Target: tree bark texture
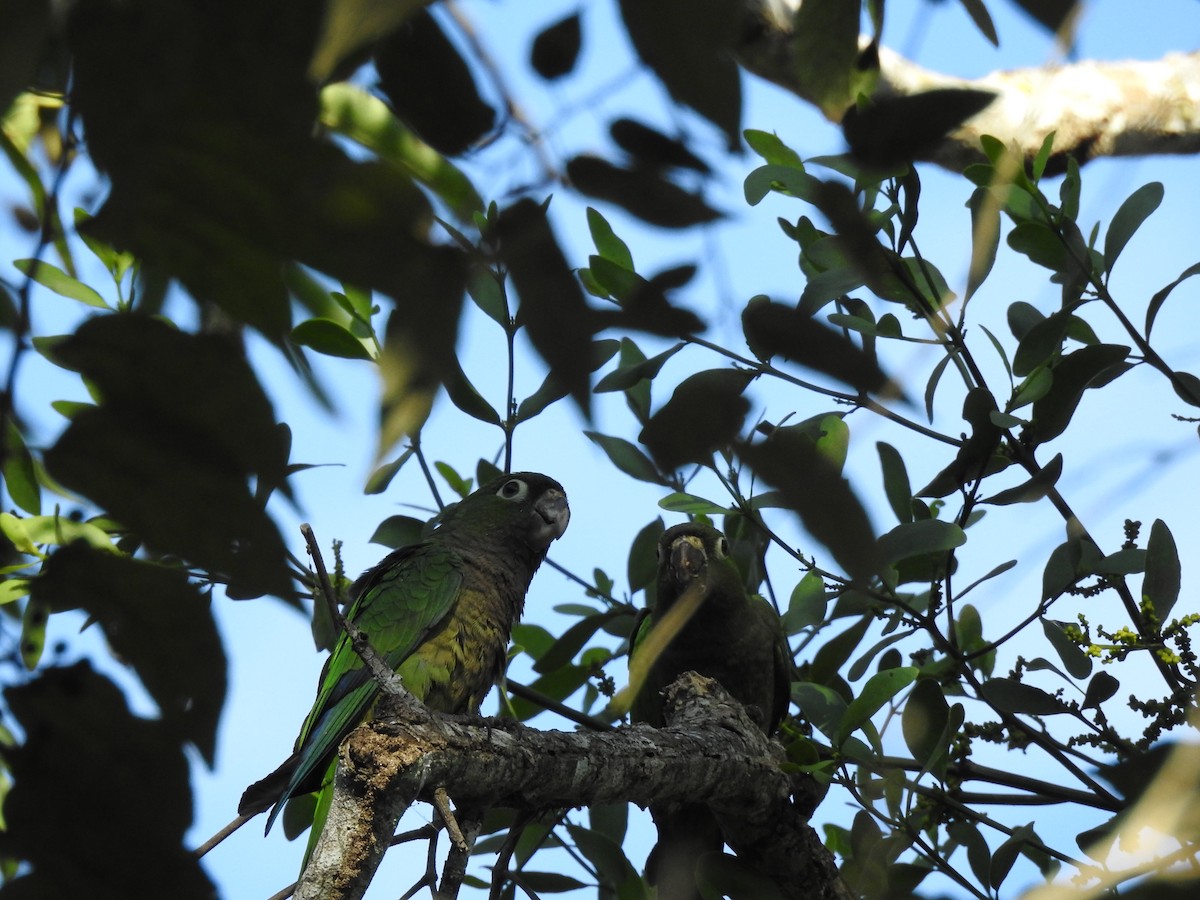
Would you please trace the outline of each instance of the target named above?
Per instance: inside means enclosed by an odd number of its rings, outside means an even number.
[[[939,88],[968,88],[995,92],[996,100],[920,157],[954,171],[985,160],[978,138],[985,133],[1016,149],[1027,162],[1033,160],[1050,132],[1056,134],[1048,172],[1063,171],[1068,154],[1082,164],[1094,158],[1164,154],[1192,154],[1200,152],[1200,52],[1172,53],[1151,61],[1084,61],[994,72],[977,79],[966,79],[928,70],[883,47],[879,48],[879,80],[873,96],[879,98],[904,97]],[[747,70],[808,100],[798,80],[788,9],[797,6],[796,0],[745,0],[755,26],[739,50],[739,60]]]
[[[812,783],[787,776],[778,766],[779,747],[769,742],[717,683],[689,672],[668,690],[667,728],[659,730],[640,725],[603,733],[538,731],[507,720],[449,721],[385,717],[356,729],[342,746],[329,818],[295,893],[296,900],[361,898],[405,809],[415,801],[429,801],[437,787],[444,787],[459,807],[508,806],[531,812],[628,801],[644,806],[652,802],[706,799],[716,812],[731,848],[778,883],[784,897],[809,900],[846,900],[850,896],[838,876],[834,860],[806,819],[812,808]]]

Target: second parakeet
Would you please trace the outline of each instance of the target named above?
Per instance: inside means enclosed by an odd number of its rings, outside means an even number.
[[[434,531],[423,541],[396,550],[354,582],[349,616],[388,665],[399,673],[407,689],[433,710],[449,713],[473,713],[503,672],[511,630],[521,614],[526,591],[551,542],[564,534],[570,515],[566,495],[558,481],[538,473],[521,472],[498,477],[444,511]],[[268,830],[287,799],[319,790],[328,795],[334,755],[346,735],[370,716],[381,692],[344,633],[323,668],[314,705],[303,724],[292,755],[276,770],[244,791],[238,812],[245,816],[273,808],[267,823]]]
[[[631,643],[631,665],[652,629],[661,626],[669,611],[679,603],[698,599],[698,606],[652,663],[631,707],[633,721],[663,727],[663,690],[687,670],[717,680],[731,696],[746,706],[751,717],[768,735],[776,729],[786,712],[789,700],[791,662],[778,614],[762,598],[748,595],[723,534],[711,526],[693,522],[676,525],[663,532],[658,545],[657,591],[654,606],[636,623]],[[647,878],[657,886],[659,900],[697,900],[701,896],[695,881],[695,865],[702,854],[721,851],[724,840],[715,816],[705,804],[677,803],[650,807],[660,837],[647,862]]]

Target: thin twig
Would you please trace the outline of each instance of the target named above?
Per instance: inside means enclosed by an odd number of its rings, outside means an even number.
[[[200,859],[257,814],[238,816],[194,850],[192,852],[196,858]]]
[[[435,790],[433,804],[446,828],[447,833],[455,848],[460,852],[467,852],[467,841],[451,808],[449,796],[444,787],[439,786]]]
[[[596,731],[611,731],[616,729],[612,724],[574,709],[528,686],[512,681],[506,680],[504,684],[507,690],[513,695],[536,705],[547,711],[553,712],[575,723]]]
[[[382,659],[356,624],[343,615],[340,609],[312,528],[308,523],[302,523],[300,530],[305,539],[308,552],[313,561],[320,589],[330,615],[337,626],[350,639],[352,648],[375,679],[384,694],[409,706],[420,707],[396,674]]]

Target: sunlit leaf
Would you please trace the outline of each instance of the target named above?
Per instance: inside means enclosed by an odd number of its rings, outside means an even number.
[[[839,728],[835,744],[839,745],[902,690],[912,683],[917,677],[918,669],[914,667],[898,667],[878,672],[869,679],[859,694],[848,706]]]
[[[75,300],[93,307],[108,309],[109,305],[99,293],[92,288],[72,277],[56,266],[45,261],[30,259],[17,259],[11,264],[19,271],[60,296]]]

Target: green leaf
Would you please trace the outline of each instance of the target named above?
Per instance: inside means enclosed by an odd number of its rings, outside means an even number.
[[[695,876],[696,884],[705,896],[725,897],[731,900],[784,900],[784,896],[777,884],[753,864],[730,854],[713,852],[701,855],[696,863]]]
[[[1155,614],[1160,622],[1167,622],[1180,593],[1181,583],[1181,567],[1177,547],[1168,526],[1160,519],[1156,519],[1151,528],[1146,550],[1146,570],[1142,586],[1143,601],[1152,604]]]
[[[913,520],[911,487],[903,458],[895,448],[884,442],[877,442],[876,446],[880,459],[886,496],[891,507],[898,520],[902,523],[907,523]]]
[[[329,356],[351,359],[369,360],[373,359],[373,355],[366,345],[343,325],[330,319],[317,317],[299,323],[292,331],[290,336],[293,342]]]
[[[630,389],[643,380],[653,380],[667,361],[686,345],[681,341],[669,349],[648,359],[643,357],[629,364],[622,364],[599,380],[593,389],[596,393]],[[622,338],[622,347],[633,343],[627,338]]]
[[[744,196],[748,205],[757,206],[769,193],[773,192],[811,202],[815,199],[820,181],[802,170],[789,165],[767,164],[751,171],[746,177],[744,183]]]
[[[636,271],[631,253],[627,245],[617,236],[608,222],[598,211],[589,206],[586,211],[587,222],[595,245],[601,257],[629,271]]]
[[[810,667],[810,676],[813,681],[823,684],[832,684],[839,670],[857,649],[865,634],[870,623],[870,616],[864,616],[840,634],[830,639],[820,647],[813,657]]]
[[[477,307],[503,328],[507,330],[509,326],[509,310],[502,278],[486,267],[474,266],[468,275],[467,292]]]
[[[901,721],[903,738],[914,759],[928,772],[946,750],[946,731],[950,718],[950,709],[945,699],[942,688],[935,679],[921,678],[905,703]]]
[[[32,671],[36,668],[44,650],[47,624],[52,607],[45,598],[35,595],[29,597],[23,612],[21,634],[19,644],[21,659],[27,670]]]
[[[437,151],[419,138],[400,121],[385,102],[362,88],[345,81],[338,81],[321,88],[319,118],[322,124],[373,151],[382,159],[425,185],[450,207],[459,221],[470,221],[472,213],[483,210],[483,202],[468,177]]]
[[[624,473],[636,479],[656,484],[663,484],[664,480],[650,459],[633,444],[625,439],[613,436],[608,436],[592,431],[584,431],[585,435],[602,449],[614,465]]]
[[[891,565],[910,558],[949,551],[965,544],[967,538],[961,527],[954,523],[935,519],[928,519],[902,523],[879,538],[879,550],[883,564]]]
[[[402,467],[414,454],[414,448],[408,447],[395,459],[379,466],[370,476],[363,490],[365,494],[376,494],[381,493],[385,490]]]
[[[538,894],[561,893],[588,887],[584,883],[573,877],[557,872],[541,872],[531,871],[524,869],[512,872],[509,876],[513,883],[534,895]]]
[[[997,890],[1007,877],[1017,857],[1029,844],[1035,837],[1032,823],[1013,829],[1012,835],[997,848],[993,854],[990,872],[990,886]]]
[[[804,166],[801,157],[781,140],[776,133],[752,129],[748,129],[743,132],[747,145],[768,164],[784,166],[803,170]]]
[[[824,622],[828,597],[823,580],[816,572],[808,571],[794,588],[790,596],[787,610],[781,619],[786,634],[793,635],[805,628],[814,627]]]
[[[372,543],[381,545],[393,550],[416,543],[423,538],[426,526],[424,521],[411,516],[393,515],[380,522],[369,540]]]
[[[641,877],[627,858],[621,846],[602,833],[566,822],[565,826],[577,849],[594,867],[599,883],[613,892],[621,900],[648,900],[650,895]]]
[[[793,74],[796,79],[797,92],[819,108],[831,121],[841,121],[844,112],[853,103],[858,92],[852,79],[859,56],[858,39],[861,10],[859,5],[838,0],[806,0],[794,14],[792,25],[792,57],[796,62]]]
[[[3,476],[5,488],[13,502],[26,512],[35,515],[41,513],[41,491],[33,458],[14,420],[10,417],[7,427],[8,441],[6,449],[8,453],[3,465]]]
[[[799,706],[805,718],[810,722],[823,734],[832,741],[837,735],[846,711],[846,702],[838,692],[821,684],[806,682],[799,682],[792,685],[792,698]]]
[[[674,492],[661,499],[658,504],[660,508],[674,512],[679,512],[691,515],[707,515],[711,516],[722,515],[728,512],[728,508],[708,500],[691,494],[680,492]]]
[[[1043,630],[1048,640],[1054,648],[1067,671],[1073,678],[1082,679],[1088,677],[1092,670],[1092,659],[1081,648],[1079,644],[1069,638],[1066,633],[1065,626],[1069,623],[1065,623],[1043,618],[1042,623]]]
[[[1041,689],[1009,678],[994,678],[980,684],[980,693],[983,699],[1000,711],[1012,714],[1047,715],[1066,713],[1070,710],[1063,701]]]
[[[517,408],[516,419],[517,423],[523,422],[535,417],[552,404],[567,396],[568,391],[554,375],[550,372],[536,391],[521,401]]]
[[[28,595],[30,590],[28,578],[10,577],[0,581],[0,606],[6,605]]]
[[[19,271],[58,295],[81,302],[89,306],[105,309],[111,308],[101,295],[92,288],[75,279],[59,268],[48,262],[31,259],[17,259],[11,264]]]
[[[1151,182],[1135,190],[1121,205],[1114,215],[1105,237],[1103,253],[1106,273],[1111,273],[1117,259],[1128,242],[1142,224],[1160,205],[1164,196],[1164,186],[1159,182]]]
[[[1000,208],[991,191],[985,188],[978,188],[972,195],[967,204],[971,211],[972,231],[972,249],[964,301],[969,300],[991,272],[997,253],[1001,228]]]
[[[858,696],[849,704],[839,727],[835,745],[840,746],[846,739],[900,692],[915,680],[919,670],[914,667],[898,667],[878,672],[869,679]]]

